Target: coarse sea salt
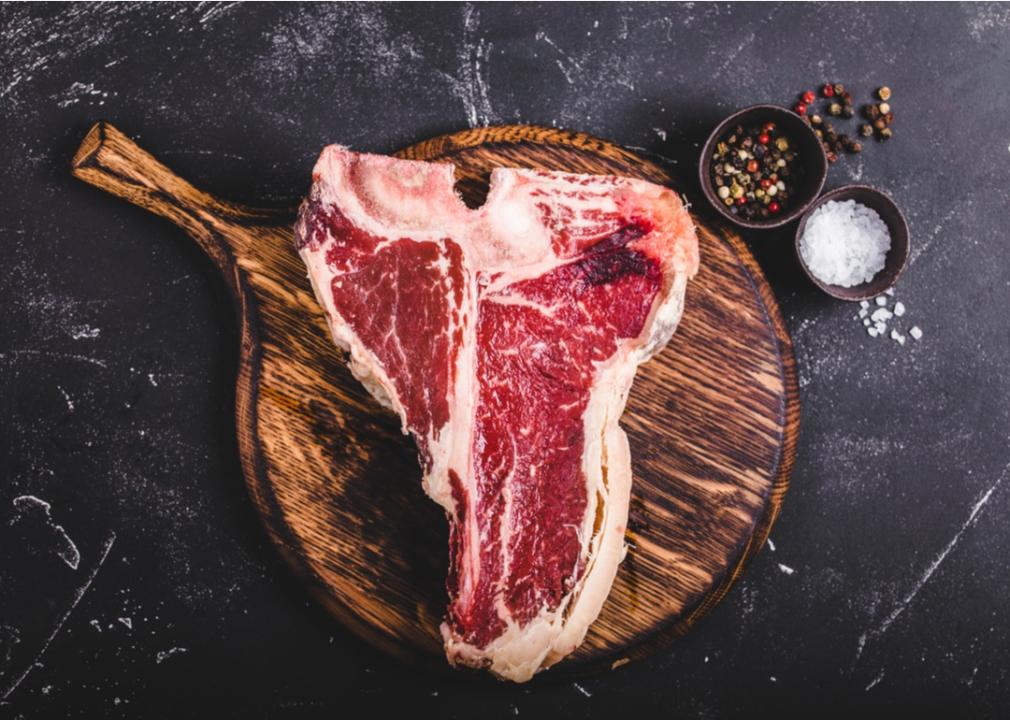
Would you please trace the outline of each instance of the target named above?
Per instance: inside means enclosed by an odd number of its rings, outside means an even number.
[[[818,207],[807,220],[800,242],[800,254],[809,271],[822,282],[843,287],[850,287],[870,281],[885,266],[886,256],[891,244],[891,239],[887,226],[876,211],[853,200],[837,201],[831,200]]]
[[[893,298],[895,294],[892,288],[884,294],[877,296],[872,303],[867,300],[860,301],[860,309],[856,319],[861,321],[869,337],[889,337],[901,346],[905,346],[908,336],[917,341],[923,337],[923,331],[917,326],[912,326],[905,335],[898,329],[893,327],[889,328],[887,323],[904,316],[907,310],[903,302],[895,300],[892,308],[888,308],[888,299]]]

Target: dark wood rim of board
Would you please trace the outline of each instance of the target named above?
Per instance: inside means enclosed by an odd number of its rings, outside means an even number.
[[[672,640],[683,635],[699,620],[721,601],[764,544],[779,513],[795,462],[799,433],[800,406],[795,357],[791,339],[771,288],[756,260],[742,240],[724,231],[724,225],[718,225],[718,238],[732,248],[760,300],[764,314],[775,334],[779,361],[784,384],[785,419],[778,469],[763,513],[758,519],[737,560],[691,610],[680,618],[670,623],[629,653],[628,659],[640,659],[668,645]],[[585,133],[533,125],[499,125],[471,129],[436,137],[410,146],[394,154],[400,157],[414,159],[443,158],[450,163],[454,154],[479,145],[527,143],[570,146],[620,155],[638,165],[656,165],[621,146]],[[663,176],[670,180],[669,174],[659,168]]]
[[[89,131],[72,162],[72,174],[183,226],[211,257],[234,292],[236,309],[240,320],[240,348],[236,395],[236,427],[244,479],[254,502],[273,508],[278,518],[284,517],[270,488],[257,431],[258,381],[262,364],[257,315],[246,275],[204,209],[212,209],[232,223],[269,221],[284,224],[290,220],[285,211],[258,211],[235,204],[222,202],[180,180],[115,127],[102,120]],[[764,510],[734,563],[687,614],[663,627],[627,655],[628,660],[642,658],[684,633],[723,597],[766,540],[779,511],[795,458],[799,418],[798,386],[792,345],[772,292],[754,258],[740,240],[720,229],[718,237],[733,249],[761,301],[765,317],[774,330],[785,393],[783,438],[777,473]],[[436,154],[450,160],[452,153],[483,144],[511,144],[520,142],[598,150],[627,158],[634,164],[655,168],[668,181],[669,175],[653,163],[614,144],[583,133],[536,126],[510,125],[468,130],[427,140],[395,153],[401,157],[431,157]],[[357,619],[341,602],[327,593],[324,585],[299,554],[300,542],[284,522],[265,524],[282,558],[300,576],[308,580],[311,594],[354,634],[393,655],[409,659],[414,657]],[[161,190],[162,176],[147,177],[131,172],[137,155],[150,160],[154,167],[182,185],[184,202],[177,201]],[[566,678],[561,670],[538,676],[543,680]]]

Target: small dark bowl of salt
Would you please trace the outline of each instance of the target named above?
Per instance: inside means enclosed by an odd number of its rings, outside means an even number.
[[[780,227],[799,217],[821,193],[827,174],[828,162],[823,147],[812,127],[800,116],[785,107],[765,104],[747,107],[727,117],[710,134],[702,151],[699,166],[699,178],[702,192],[718,214],[738,226],[758,230]]]
[[[909,255],[909,235],[906,221],[901,211],[887,194],[868,186],[850,185],[825,193],[805,212],[798,225],[795,237],[796,254],[800,265],[812,283],[829,295],[838,299],[852,301],[868,300],[885,292],[896,284],[907,264]]]

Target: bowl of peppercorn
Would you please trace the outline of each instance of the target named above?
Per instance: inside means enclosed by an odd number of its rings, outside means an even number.
[[[699,165],[699,178],[703,193],[717,213],[736,225],[751,229],[766,229],[780,227],[799,217],[821,193],[827,173],[828,163],[821,141],[807,122],[791,110],[773,105],[755,105],[738,111],[721,122],[712,132],[703,148]]]

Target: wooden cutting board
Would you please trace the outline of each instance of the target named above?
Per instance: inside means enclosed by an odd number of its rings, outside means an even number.
[[[352,377],[338,355],[292,243],[293,213],[252,209],[222,201],[193,188],[106,122],[92,128],[73,160],[73,172],[79,178],[179,224],[217,264],[234,295],[242,332],[237,387],[237,431],[244,475],[259,513],[282,554],[344,626],[386,651],[439,669],[446,666],[437,629],[446,603],[447,525],[441,510],[423,495],[413,443],[400,433],[398,420],[380,408]],[[770,289],[749,252],[736,234],[699,218],[702,268],[688,290],[684,319],[667,349],[639,370],[622,423],[630,437],[635,478],[627,539],[630,550],[599,618],[576,653],[548,674],[555,676],[619,666],[680,635],[720,600],[767,538],[785,492],[795,453],[799,412],[792,346]],[[423,142],[399,152],[400,157],[454,162],[461,190],[470,204],[482,202],[491,168],[516,166],[589,173],[613,173],[670,184],[662,168],[613,144],[579,133],[526,125],[475,129]]]

